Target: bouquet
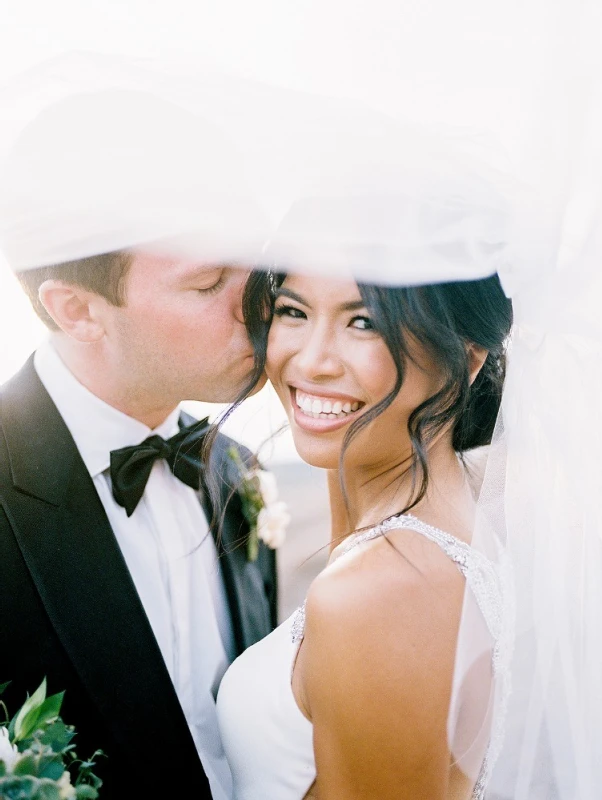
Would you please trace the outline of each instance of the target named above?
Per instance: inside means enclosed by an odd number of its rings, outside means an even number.
[[[46,680],[40,686],[10,721],[5,703],[0,700],[0,708],[4,711],[5,722],[0,724],[0,800],[96,800],[102,782],[92,771],[95,764],[93,760],[83,761],[78,760],[73,748],[74,728],[64,724],[59,715],[64,693],[46,697]],[[9,684],[0,684],[0,695]],[[98,750],[91,759],[103,754]]]

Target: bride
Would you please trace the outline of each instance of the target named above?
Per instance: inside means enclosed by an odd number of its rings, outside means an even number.
[[[491,765],[491,696],[497,675],[492,655],[498,635],[492,622],[501,603],[496,567],[471,545],[475,508],[474,478],[464,453],[490,442],[499,408],[505,369],[505,344],[512,322],[512,308],[496,276],[474,281],[399,288],[366,285],[347,280],[290,275],[257,274],[247,292],[247,316],[258,362],[263,363],[288,415],[296,448],[306,463],[328,470],[332,512],[331,552],[328,565],[309,588],[305,605],[268,637],[245,652],[227,672],[219,692],[218,710],[223,743],[232,768],[235,800],[353,800],[417,798],[466,800],[481,797]],[[477,666],[472,691],[461,696],[453,672],[465,591],[473,591],[481,618],[473,624],[487,627],[492,647]]]

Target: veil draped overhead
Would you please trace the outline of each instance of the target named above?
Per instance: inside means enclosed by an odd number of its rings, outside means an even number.
[[[359,279],[396,285],[480,278],[497,272],[514,305],[515,321],[501,413],[484,472],[472,545],[493,564],[492,583],[504,612],[484,622],[474,587],[467,587],[456,661],[455,690],[448,728],[451,752],[475,781],[490,737],[485,783],[489,800],[595,800],[602,785],[602,538],[602,402],[602,59],[599,46],[602,23],[595,4],[548,2],[549,15],[530,39],[521,27],[521,40],[533,42],[532,72],[524,72],[522,85],[492,85],[492,96],[517,98],[517,120],[492,131],[492,118],[484,119],[485,137],[435,124],[433,113],[411,124],[399,118],[397,103],[383,110],[390,93],[374,88],[380,111],[358,100],[319,96],[204,69],[185,72],[162,63],[135,63],[125,57],[71,54],[38,66],[0,88],[0,249],[15,270],[29,269],[126,247],[148,246],[194,259],[334,275],[351,272]],[[467,713],[475,696],[485,697],[480,718]],[[449,85],[462,80],[448,64],[439,66]],[[448,33],[466,42],[465,21]],[[490,58],[512,57],[495,49]]]
[[[315,95],[231,76],[212,68],[199,69],[194,76],[169,73],[167,64],[140,64],[124,58],[73,53],[34,68],[0,92],[0,158],[0,216],[0,246],[14,270],[23,270],[137,245],[175,250],[196,259],[233,261],[314,272],[354,273],[358,278],[415,282],[443,280],[452,273],[461,279],[492,274],[503,263],[508,244],[513,183],[493,167],[470,156],[449,135],[427,125],[401,122],[358,101]]]

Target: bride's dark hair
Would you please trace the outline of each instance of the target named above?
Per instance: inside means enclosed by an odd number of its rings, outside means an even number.
[[[410,358],[408,336],[425,348],[442,377],[442,388],[413,411],[408,421],[408,431],[413,447],[412,473],[414,489],[412,501],[402,512],[408,511],[424,497],[428,486],[429,474],[427,454],[429,445],[442,429],[451,426],[453,447],[459,453],[490,443],[499,409],[506,365],[506,342],[512,326],[512,304],[503,292],[498,276],[494,275],[485,279],[410,287],[397,287],[357,284],[374,327],[385,341],[396,366],[397,378],[392,391],[376,405],[355,421],[345,436],[341,456],[342,467],[346,450],[356,434],[368,425],[392,403],[403,385],[406,359]],[[254,381],[259,380],[266,364],[267,342],[277,290],[287,276],[282,273],[257,272],[250,276],[243,301],[245,320],[255,355]],[[470,384],[470,345],[488,350],[486,360],[474,382]]]

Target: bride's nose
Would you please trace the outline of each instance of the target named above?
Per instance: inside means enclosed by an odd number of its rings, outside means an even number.
[[[344,370],[343,363],[338,352],[336,337],[327,325],[316,325],[309,330],[300,347],[296,357],[296,364],[303,377],[308,380],[314,380],[324,377],[336,377],[341,375]]]

